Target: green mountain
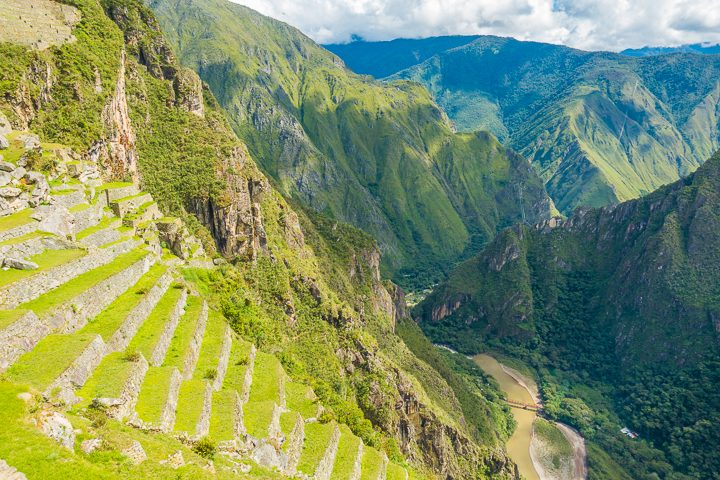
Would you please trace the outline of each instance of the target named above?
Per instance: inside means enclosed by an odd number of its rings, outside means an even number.
[[[541,182],[523,158],[500,145],[492,136],[484,133],[454,134],[448,120],[423,87],[409,82],[381,83],[349,72],[338,58],[320,47],[294,28],[225,0],[154,0],[150,2],[183,64],[196,70],[228,113],[232,127],[280,191],[317,211],[359,227],[377,239],[385,256],[384,269],[405,285],[425,286],[436,280],[466,249],[473,251],[493,237],[497,229],[520,221],[524,217],[530,221],[546,218],[552,209]]]
[[[720,304],[720,244],[717,233],[720,223],[720,155],[716,155],[690,176],[639,199],[600,209],[579,208],[568,220],[554,219],[532,227],[520,226],[506,230],[478,256],[464,263],[415,310],[415,315],[432,340],[452,345],[466,353],[493,349],[528,362],[540,377],[547,413],[578,427],[590,442],[589,454],[590,478],[713,478],[720,469],[716,453],[720,445],[712,427],[720,421],[720,397],[717,390],[720,356],[718,319]],[[640,441],[630,440],[619,433],[621,425],[640,432]]]
[[[0,478],[288,478],[297,474],[319,478],[517,478],[502,446],[511,428],[507,409],[486,377],[459,368],[436,351],[405,314],[401,289],[379,277],[380,252],[372,237],[283,197],[258,168],[244,143],[236,137],[216,99],[195,73],[179,65],[152,12],[138,0],[4,0],[0,7],[0,86],[0,378]],[[484,144],[502,176],[510,155],[482,134],[450,143],[446,167],[452,173],[454,149]],[[426,94],[418,93],[419,109],[439,113]],[[524,174],[534,178],[514,155]]]
[[[569,215],[578,205],[601,206],[638,197],[690,173],[720,146],[718,123],[720,57],[689,54],[635,58],[607,52],[585,52],[561,46],[494,37],[480,37],[462,46],[447,50],[402,71],[406,64],[398,61],[398,73],[388,78],[415,80],[426,86],[460,131],[489,130],[509,146],[528,158],[545,182],[548,191],[560,210]],[[355,65],[359,73],[378,71],[376,64],[360,66],[351,49],[337,50],[349,64]],[[372,59],[371,45],[376,53],[385,49],[384,44],[365,43],[362,58]],[[427,41],[417,40],[427,50]]]
[[[682,45],[674,47],[650,46],[634,49],[627,49],[619,53],[627,56],[640,57],[662,55],[677,53],[691,53],[711,55],[720,54],[720,45],[708,43],[709,44],[699,43],[693,44]]]

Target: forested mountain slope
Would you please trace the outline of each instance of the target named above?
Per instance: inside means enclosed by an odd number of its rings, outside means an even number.
[[[13,22],[0,43],[0,242],[0,404],[0,477],[17,468],[29,478],[178,478],[280,478],[299,473],[325,478],[434,478],[515,478],[515,473],[502,448],[507,410],[495,402],[492,387],[481,379],[458,376],[439,359],[426,354],[427,341],[404,317],[401,291],[379,277],[380,255],[374,240],[354,228],[289,203],[271,185],[228,124],[225,114],[195,73],[179,65],[152,12],[138,0],[8,0],[0,3],[0,17]],[[424,357],[421,361],[395,333],[398,326],[415,333],[414,349]],[[19,18],[27,8],[28,16],[58,27],[55,34]]]
[[[398,280],[427,285],[469,248],[474,250],[493,237],[497,229],[527,218],[531,221],[548,217],[551,207],[539,179],[523,158],[501,146],[492,136],[485,133],[454,134],[447,119],[424,88],[406,81],[388,85],[349,72],[338,58],[317,45],[294,28],[226,0],[154,0],[150,2],[183,63],[197,71],[227,111],[234,130],[246,142],[254,158],[282,192],[319,211],[363,229],[377,239],[385,256],[385,266]]]
[[[600,209],[580,209],[567,220],[555,219],[532,227],[520,226],[506,230],[478,256],[461,266],[416,309],[415,316],[434,341],[451,344],[468,353],[492,347],[529,361],[543,379],[546,411],[576,425],[589,439],[609,452],[616,465],[591,448],[591,469],[597,478],[629,478],[608,472],[625,469],[630,478],[708,478],[720,471],[717,455],[718,441],[713,429],[720,419],[720,397],[717,390],[720,355],[720,236],[720,155],[716,155],[690,176],[639,199]],[[621,425],[639,431],[642,441],[625,440],[618,432]],[[652,444],[662,452],[647,449]]]
[[[601,206],[638,197],[693,171],[720,146],[718,115],[720,108],[720,56],[682,53],[642,58],[634,58],[608,52],[586,52],[562,46],[485,36],[458,47],[447,50],[393,75],[389,79],[412,79],[426,86],[460,131],[490,130],[503,142],[528,158],[545,182],[548,191],[560,210],[568,215],[578,205]],[[371,45],[378,53],[385,49],[384,43],[365,43],[361,59],[353,56],[355,51],[348,47],[336,50],[361,73],[375,71],[374,62],[360,67],[359,60],[371,57]],[[427,49],[427,40],[407,41],[407,49],[412,50],[415,44]],[[398,62],[398,71],[406,64]]]

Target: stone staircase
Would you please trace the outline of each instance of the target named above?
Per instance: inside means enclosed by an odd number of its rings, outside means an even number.
[[[82,422],[100,412],[108,418],[149,435],[181,440],[181,444],[191,446],[206,436],[216,443],[221,454],[215,458],[224,479],[254,468],[296,478],[335,479],[408,479],[406,468],[389,462],[385,454],[365,444],[344,425],[321,421],[323,409],[310,387],[291,381],[276,356],[262,352],[235,334],[223,315],[213,309],[182,276],[183,262],[160,247],[161,234],[154,224],[162,216],[152,197],[128,183],[83,182],[66,175],[49,181],[49,192],[39,205],[18,209],[0,218],[0,257],[6,268],[0,272],[0,371],[11,384],[24,385],[48,405],[47,418],[58,415]],[[140,438],[128,458],[138,458],[138,448],[152,454],[153,442]],[[62,441],[81,457],[85,450],[74,447],[74,434]],[[179,457],[158,461],[170,471]],[[253,460],[257,468],[242,462]]]

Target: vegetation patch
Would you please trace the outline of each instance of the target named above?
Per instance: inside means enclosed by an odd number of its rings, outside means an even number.
[[[194,379],[192,380],[184,381],[181,385],[178,399],[177,412],[179,412],[176,418],[174,430],[178,432],[185,432],[192,435],[195,434],[197,425],[203,410],[205,394],[207,382],[203,380]]]
[[[330,444],[331,439],[336,426],[334,422],[323,423],[317,422],[313,422],[305,424],[305,438],[302,451],[298,465],[298,471],[310,475],[314,475],[316,469]]]

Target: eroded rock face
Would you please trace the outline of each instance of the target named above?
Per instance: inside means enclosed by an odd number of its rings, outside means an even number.
[[[51,411],[41,411],[38,417],[39,426],[45,435],[56,441],[71,451],[74,451],[75,437],[75,432],[73,427],[67,418],[63,415],[57,412]]]
[[[226,161],[217,166],[217,177],[225,179],[226,185],[224,192],[216,199],[197,199],[192,203],[193,211],[208,228],[218,244],[219,251],[226,257],[238,256],[254,261],[260,252],[267,251],[267,239],[264,227],[260,203],[264,194],[269,194],[270,186],[266,179],[259,174],[249,178],[241,174],[248,159],[247,152],[243,147],[235,147]]]

